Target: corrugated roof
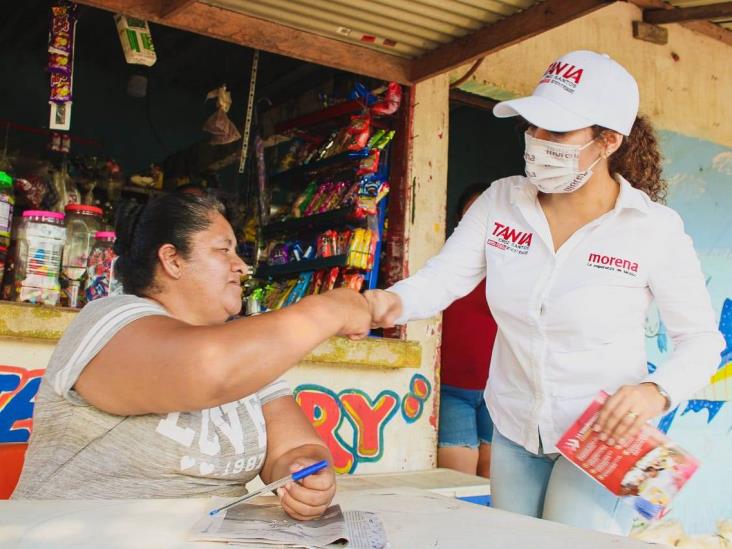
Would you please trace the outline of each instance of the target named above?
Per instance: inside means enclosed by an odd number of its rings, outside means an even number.
[[[407,58],[414,58],[531,6],[541,0],[374,0],[367,1],[360,0],[204,0],[204,3],[242,13],[297,29]]]
[[[727,0],[722,1],[708,0],[667,0],[667,3],[679,8],[685,8],[720,4],[726,2]],[[732,31],[732,17],[726,17],[728,18],[710,19],[710,21],[718,24],[724,28]]]

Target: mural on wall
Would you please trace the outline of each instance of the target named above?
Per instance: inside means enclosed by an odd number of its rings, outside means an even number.
[[[726,341],[726,347],[722,354],[719,368],[714,376],[710,379],[710,384],[696,395],[700,398],[688,400],[680,415],[681,417],[690,412],[698,412],[707,411],[707,423],[711,422],[717,415],[725,403],[730,400],[730,394],[732,375],[732,299],[726,298],[722,306],[722,311],[720,316],[719,329]],[[669,352],[667,335],[662,320],[655,314],[656,320],[647,323],[646,336],[656,340],[656,347],[660,353],[665,354]],[[661,430],[667,433],[678,413],[680,408],[678,405],[660,420],[658,425]],[[655,363],[649,362],[648,367],[649,374],[656,370]]]
[[[380,461],[384,450],[384,431],[400,409],[402,417],[407,424],[415,423],[422,415],[425,401],[429,398],[432,390],[429,380],[421,374],[414,374],[410,382],[408,392],[402,397],[392,390],[383,390],[373,398],[360,389],[346,389],[337,393],[321,385],[309,384],[299,385],[294,392],[296,400],[305,414],[310,420],[321,438],[325,441],[333,456],[334,467],[338,473],[354,473],[360,463]]]
[[[729,464],[732,459],[732,391],[732,227],[729,223],[729,213],[732,202],[732,151],[717,144],[668,132],[659,132],[665,158],[664,175],[669,183],[668,204],[681,215],[687,232],[692,238],[704,272],[713,305],[719,314],[719,329],[727,342],[720,358],[719,367],[707,386],[664,416],[658,426],[702,461],[700,469],[676,499],[670,517],[681,521],[687,533],[704,533],[716,530],[716,520],[732,517],[732,478],[729,474]],[[672,350],[672,343],[655,309],[649,317],[646,328],[649,372],[661,366]]]
[[[28,443],[32,427],[32,418],[34,399],[39,387],[44,369],[31,370],[10,366],[0,365],[0,443]]]

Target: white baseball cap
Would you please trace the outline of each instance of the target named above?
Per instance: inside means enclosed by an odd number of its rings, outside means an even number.
[[[635,79],[625,68],[605,54],[581,50],[568,53],[549,66],[531,96],[501,102],[494,106],[493,112],[496,117],[503,118],[520,115],[533,125],[550,131],[565,132],[596,125],[616,131],[627,136],[630,132],[637,115],[639,104],[639,91]]]

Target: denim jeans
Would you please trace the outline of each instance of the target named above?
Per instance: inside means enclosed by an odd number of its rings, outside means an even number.
[[[492,439],[493,425],[484,400],[483,390],[471,390],[442,384],[440,388],[440,401],[438,443],[438,447],[465,447],[478,450],[480,444],[490,444]]]
[[[495,508],[593,530],[614,534],[628,535],[636,512],[627,504],[559,454],[546,454],[540,449],[538,454],[534,454],[506,438],[494,428],[491,463],[491,488],[492,504]]]

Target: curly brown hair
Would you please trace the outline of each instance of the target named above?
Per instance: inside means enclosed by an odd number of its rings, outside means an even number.
[[[639,115],[634,123],[629,136],[625,137],[619,149],[609,157],[609,172],[618,173],[628,180],[632,186],[646,193],[653,201],[661,203],[665,202],[667,191],[667,183],[662,177],[662,156],[659,149],[658,141],[651,123],[646,117]],[[593,126],[594,136],[600,136],[603,132],[608,130],[599,126]]]

